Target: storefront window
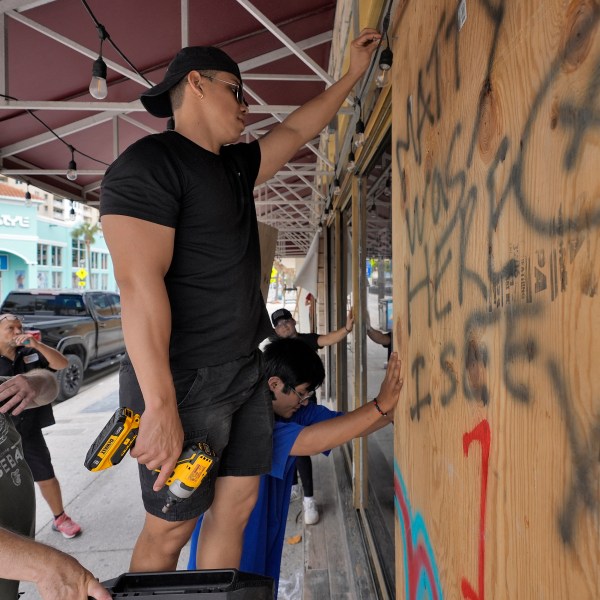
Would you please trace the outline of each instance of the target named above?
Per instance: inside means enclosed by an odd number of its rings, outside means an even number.
[[[86,251],[84,242],[82,240],[74,239],[72,241],[72,266],[75,267],[84,266],[86,261]],[[77,287],[77,285],[74,286]]]
[[[52,288],[57,289],[62,289],[62,273],[60,272],[53,272],[52,275]]]
[[[62,248],[58,246],[52,246],[51,248],[52,266],[62,266]]]
[[[48,246],[45,244],[37,244],[37,261],[38,265],[48,265]]]
[[[389,134],[365,172],[363,189],[366,220],[365,261],[364,266],[367,285],[366,304],[367,319],[366,326],[366,345],[365,349],[368,399],[376,396],[385,375],[389,353],[396,342],[393,338],[393,301],[391,215],[392,196],[391,177],[391,142]],[[388,426],[368,437],[368,475],[370,498],[365,512],[372,531],[377,532],[377,548],[384,576],[390,589],[394,589],[394,551],[393,428]]]

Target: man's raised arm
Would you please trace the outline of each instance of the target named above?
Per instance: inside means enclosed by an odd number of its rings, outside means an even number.
[[[362,75],[368,67],[381,35],[374,29],[364,29],[358,37],[351,43],[350,64],[347,72],[342,78],[323,92],[294,111],[280,124],[275,127],[259,141],[261,152],[261,163],[256,183],[257,185],[271,178],[298,150],[301,146],[313,138],[329,123]]]

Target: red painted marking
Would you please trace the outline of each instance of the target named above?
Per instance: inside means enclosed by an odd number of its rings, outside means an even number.
[[[475,592],[472,586],[464,576],[461,580],[461,590],[464,598],[470,600],[484,600],[484,587],[485,523],[489,458],[491,442],[491,433],[488,421],[484,419],[470,432],[463,434],[463,449],[465,456],[468,456],[469,448],[473,441],[479,441],[482,449],[482,470],[480,504],[479,543],[478,586],[478,592]]]

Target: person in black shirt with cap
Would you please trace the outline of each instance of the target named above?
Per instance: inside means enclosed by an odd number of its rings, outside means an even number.
[[[180,551],[189,538],[199,515],[206,512],[200,535],[204,551],[197,567],[204,569],[237,567],[240,561],[243,530],[257,497],[259,476],[271,468],[273,410],[264,379],[259,344],[271,331],[260,288],[260,248],[252,188],[270,179],[306,143],[315,137],[331,120],[369,66],[381,36],[375,29],[365,29],[350,45],[350,62],[345,76],[302,106],[260,139],[249,144],[239,143],[248,111],[240,70],[235,62],[219,48],[197,46],[182,49],[171,62],[162,82],[143,93],[140,100],[148,112],[157,117],[174,119],[173,129],[143,138],[128,148],[108,169],[101,187],[101,220],[121,294],[123,327],[127,351],[120,373],[120,403],[142,413],[139,434],[131,454],[138,461],[146,519],[131,559],[130,571],[156,571],[175,570]],[[218,455],[218,464],[190,498],[162,514],[166,498],[164,486],[186,443],[205,440]]]

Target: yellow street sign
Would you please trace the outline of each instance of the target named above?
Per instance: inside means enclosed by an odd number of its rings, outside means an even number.
[[[86,283],[86,282],[82,280],[78,282],[78,286],[81,287],[85,287]]]
[[[78,278],[83,280],[84,279],[87,277],[88,273],[86,269],[82,268],[81,268],[74,274],[76,274]]]

